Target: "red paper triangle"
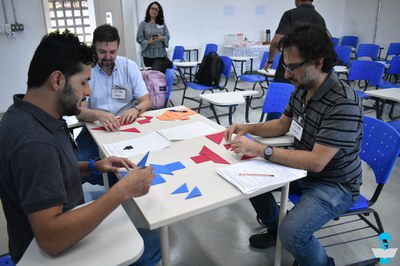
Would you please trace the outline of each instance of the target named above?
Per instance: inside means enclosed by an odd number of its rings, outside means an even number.
[[[201,163],[205,162],[210,161],[210,158],[208,156],[202,155],[199,155],[191,157],[192,160],[198,164]]]
[[[140,132],[137,128],[133,127],[132,128],[124,129],[125,130],[121,130],[119,131],[127,132],[140,133]]]
[[[220,143],[221,145],[222,139],[223,141],[225,131],[223,131],[218,133],[207,135],[206,136],[207,138],[219,145]]]
[[[245,160],[257,157],[255,156],[243,155],[240,160]]]

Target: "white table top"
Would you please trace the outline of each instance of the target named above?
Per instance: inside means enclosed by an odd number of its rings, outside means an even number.
[[[166,178],[166,183],[159,184],[151,187],[150,192],[146,195],[142,197],[133,199],[136,205],[140,210],[139,214],[143,216],[146,227],[153,229],[159,228],[213,209],[272,190],[280,186],[267,188],[248,195],[242,193],[222,177],[217,174],[216,169],[227,165],[208,162],[197,164],[189,157],[198,155],[204,145],[231,163],[239,163],[242,156],[225,149],[224,145],[218,145],[205,137],[203,136],[187,140],[171,142],[171,146],[162,150],[151,152],[148,159],[148,164],[159,164],[163,165],[174,162],[179,161],[187,168],[174,172],[173,176],[162,175]],[[102,150],[105,152],[100,144],[111,143],[141,136],[152,132],[159,129],[168,128],[200,121],[216,129],[216,132],[220,132],[226,129],[201,115],[191,115],[189,120],[179,121],[161,121],[154,117],[149,124],[140,125],[135,122],[135,127],[141,131],[141,134],[133,135],[133,133],[121,132],[108,133],[104,131],[90,131]],[[190,190],[197,186],[200,190],[203,196],[185,200],[186,194],[170,195],[173,191],[184,183],[187,184]],[[157,116],[163,113],[165,109],[146,112],[144,115]],[[139,155],[129,158],[136,163],[142,159],[143,155]],[[97,126],[98,125],[88,124],[88,128]],[[178,109],[182,107],[173,107],[173,109]]]
[[[333,68],[334,72],[339,73],[346,73],[348,72],[348,68],[345,66],[334,66]]]
[[[228,106],[233,105],[242,104],[246,103],[244,97],[250,96],[254,96],[260,93],[258,92],[260,91],[248,91],[244,90],[246,91],[223,92],[217,93],[211,93],[201,94],[200,97],[209,102],[216,105]]]
[[[73,128],[82,127],[86,124],[84,122],[80,121],[75,117],[77,116],[63,116],[63,118],[66,122],[68,126],[68,128]]]
[[[385,89],[371,90],[365,91],[365,94],[378,98],[384,99],[385,100],[389,100],[393,101],[400,102],[400,88],[387,88],[389,89]]]
[[[270,69],[266,70],[264,69],[261,69],[257,70],[258,73],[271,77],[275,76],[276,70],[277,69]]]
[[[294,136],[291,134],[288,133],[282,136],[266,138],[261,137],[257,136],[252,136],[252,138],[261,143],[266,144],[270,146],[282,147],[293,146],[294,140]]]
[[[173,64],[178,67],[184,67],[182,68],[189,67],[194,67],[200,64],[202,62],[200,61],[193,61],[191,62],[174,62]]]
[[[34,238],[28,248],[24,255],[17,266],[26,266],[67,265],[128,265],[136,261],[142,254],[144,250],[144,245],[143,240],[123,208],[119,206],[94,230],[88,235],[77,243],[57,256],[52,257],[43,252]]]

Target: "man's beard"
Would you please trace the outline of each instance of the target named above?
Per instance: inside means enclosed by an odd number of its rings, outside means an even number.
[[[68,83],[67,83],[58,99],[59,107],[60,108],[63,115],[69,116],[76,115],[80,114],[81,110],[78,106],[79,101],[80,101],[78,96],[77,96],[73,87]]]

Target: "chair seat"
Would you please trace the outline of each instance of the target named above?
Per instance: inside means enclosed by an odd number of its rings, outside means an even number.
[[[266,77],[262,75],[253,74],[251,75],[243,75],[239,76],[239,78],[241,81],[250,82],[262,82],[266,80]]]
[[[356,91],[361,99],[369,99],[370,97],[366,94],[365,93],[365,92],[360,91]]]
[[[216,87],[210,86],[208,86],[192,82],[188,82],[190,83],[187,83],[187,86],[193,89],[198,90],[204,91],[205,90],[211,90],[215,88]]]
[[[365,197],[360,194],[358,198],[348,210],[349,211],[354,211],[364,209],[369,207],[368,201]]]
[[[395,120],[387,122],[387,124],[391,125],[394,129],[395,128],[400,134],[400,120]]]

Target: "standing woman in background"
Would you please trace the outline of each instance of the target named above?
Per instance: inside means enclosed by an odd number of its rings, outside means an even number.
[[[156,60],[161,60],[169,63],[170,61],[167,56],[167,52],[166,49],[169,45],[169,41],[170,37],[168,29],[164,21],[164,16],[162,7],[157,1],[150,3],[146,11],[145,19],[140,23],[137,34],[136,38],[137,42],[141,45],[141,49],[144,63],[146,67],[151,67]]]

